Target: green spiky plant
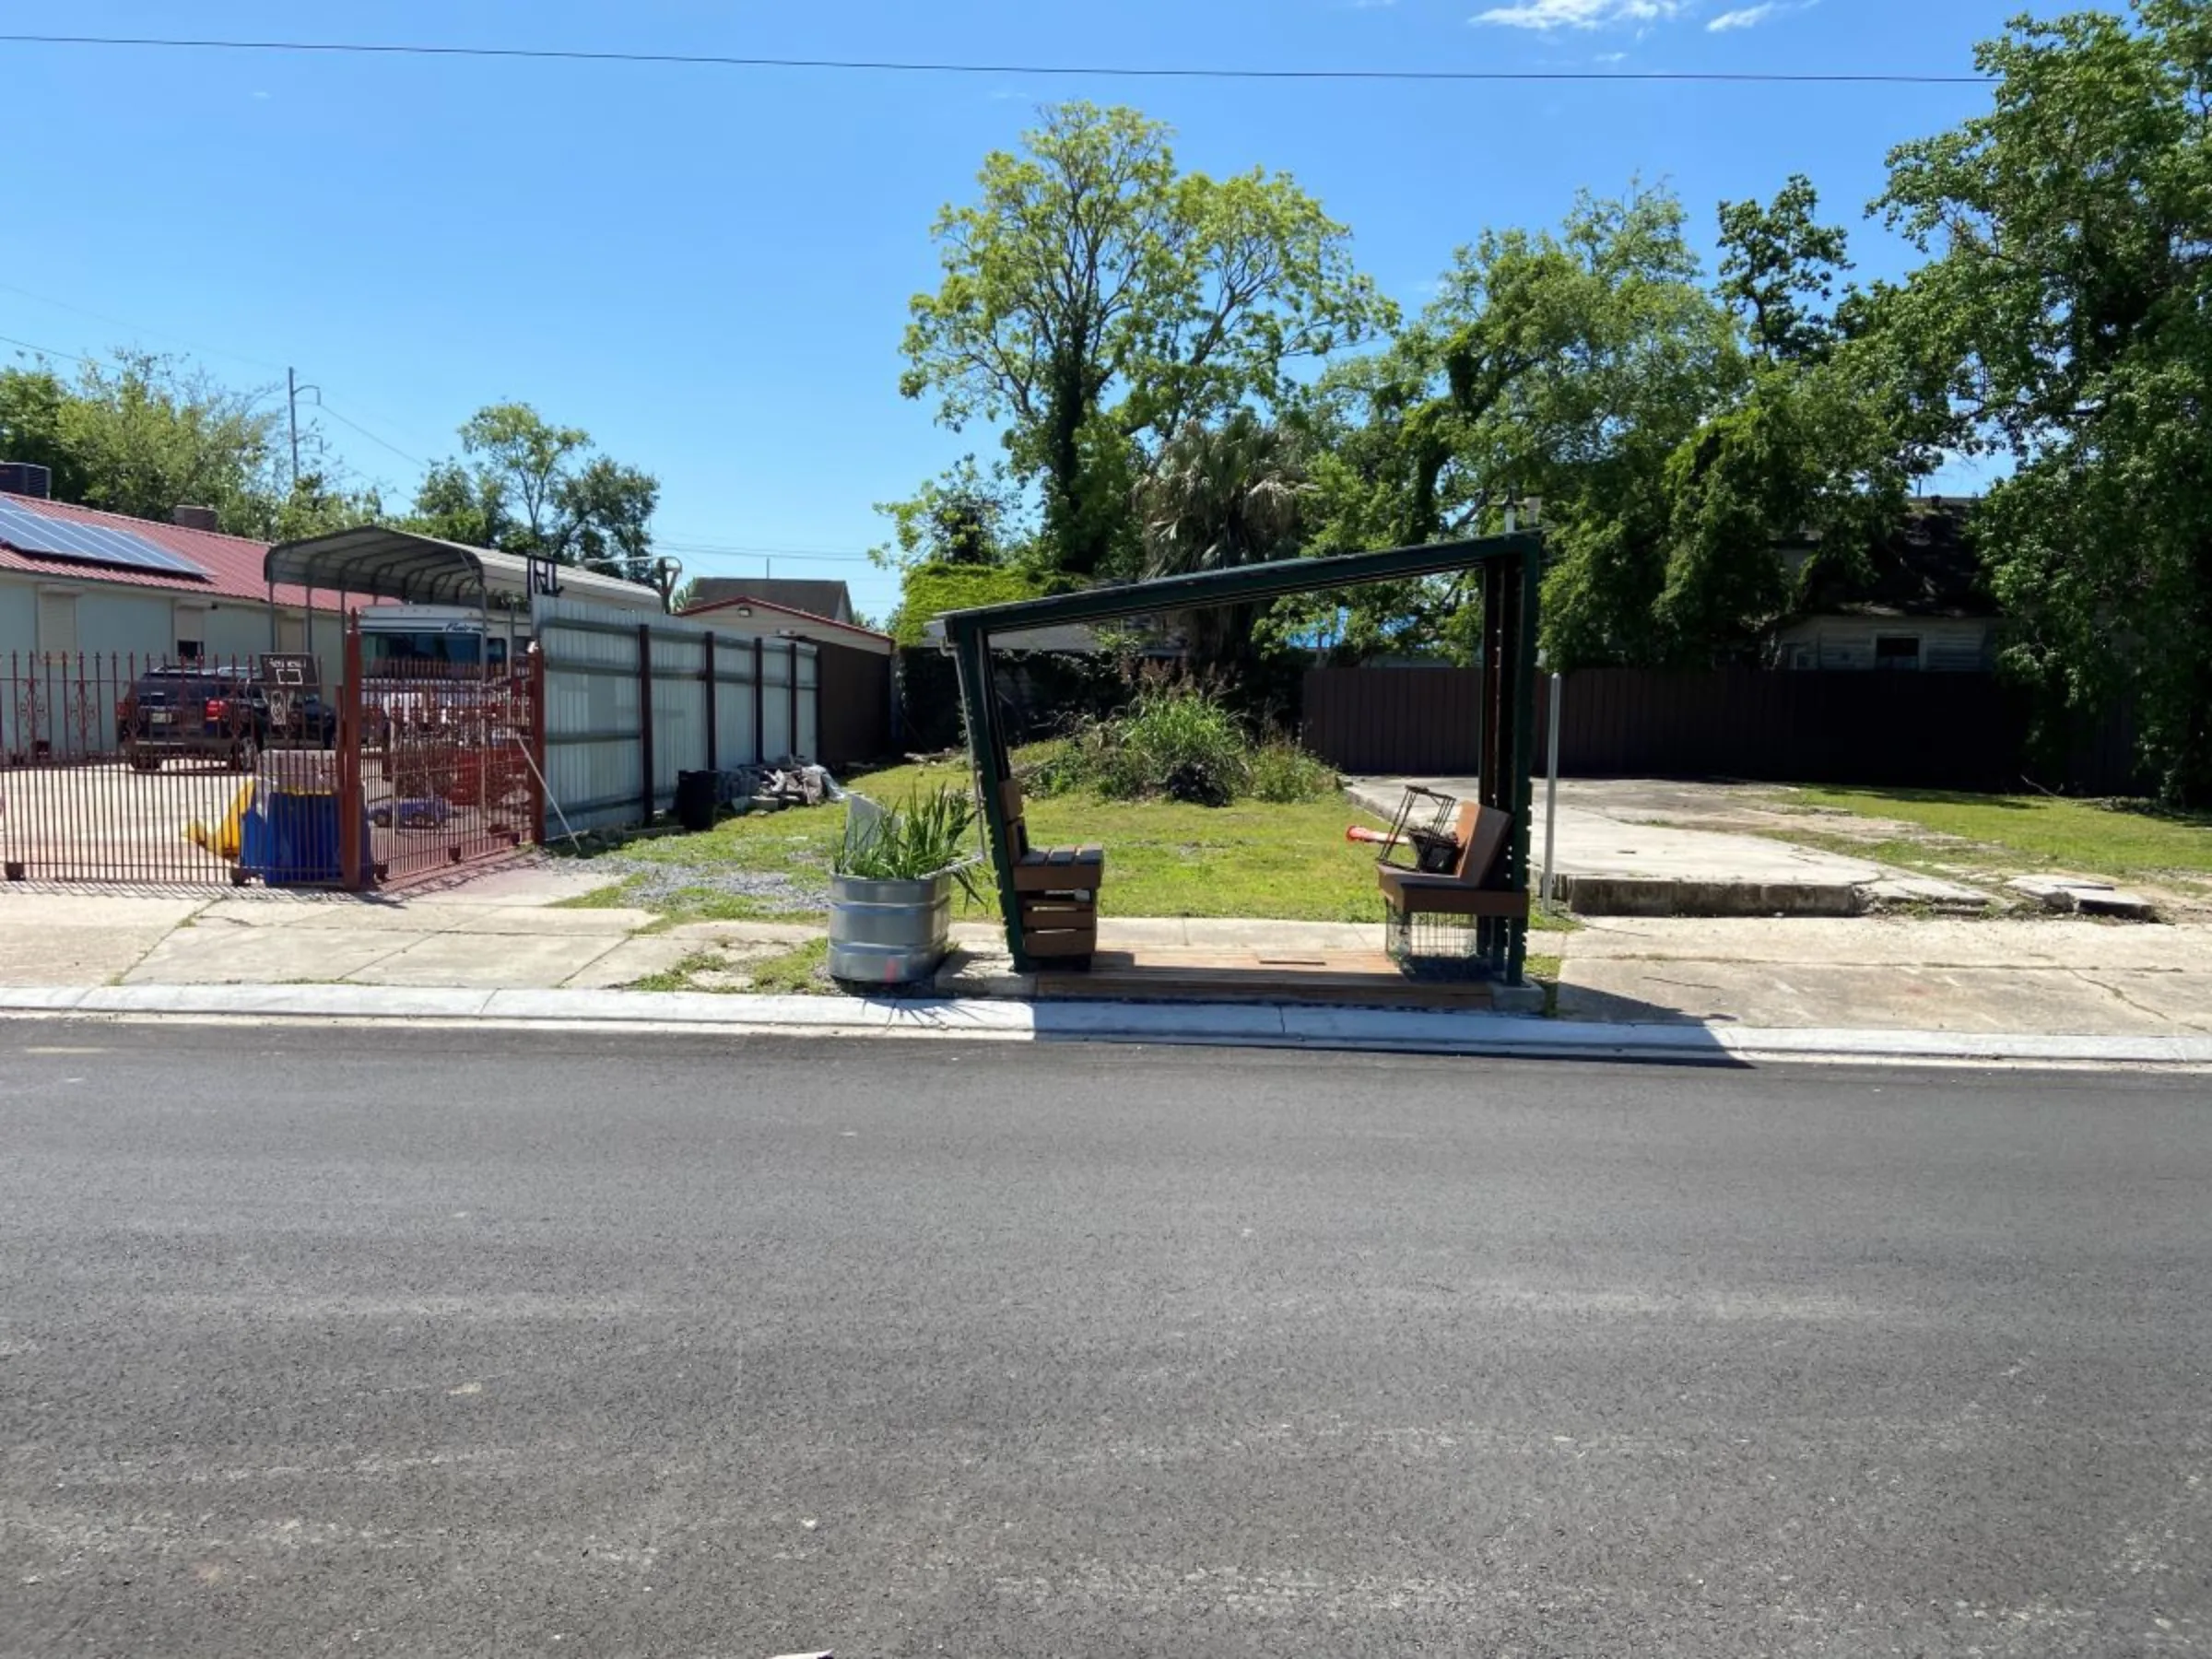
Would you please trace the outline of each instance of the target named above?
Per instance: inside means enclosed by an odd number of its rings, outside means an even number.
[[[971,898],[982,898],[973,879],[971,843],[977,815],[973,798],[967,789],[947,784],[931,791],[916,791],[902,803],[883,807],[873,822],[865,822],[848,810],[845,831],[833,854],[833,869],[837,875],[869,880],[919,880],[949,873]]]

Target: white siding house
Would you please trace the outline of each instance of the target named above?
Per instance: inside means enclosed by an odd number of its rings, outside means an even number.
[[[1914,500],[1889,542],[1871,555],[1871,570],[1855,578],[1828,577],[1815,582],[1800,615],[1773,629],[1770,661],[1783,670],[1987,672],[1994,668],[1998,614],[1966,535],[1972,501],[1929,497]],[[1817,554],[1806,546],[1784,554],[1795,565]]]

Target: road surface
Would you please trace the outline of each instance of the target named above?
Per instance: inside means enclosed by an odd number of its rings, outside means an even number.
[[[0,1024],[0,1655],[609,1654],[738,1659],[828,1647],[845,1659],[897,1654],[2166,1654],[2212,1653],[2212,1093],[2204,1078],[1601,1067],[1194,1050]]]

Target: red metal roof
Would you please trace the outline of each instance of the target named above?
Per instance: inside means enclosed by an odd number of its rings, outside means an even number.
[[[205,582],[147,571],[121,569],[20,552],[0,537],[0,571],[18,571],[56,579],[265,603],[270,592],[262,573],[269,543],[141,519],[40,498],[11,494],[5,498],[9,506],[60,522],[73,522],[128,532],[183,559],[207,572]],[[275,592],[278,604],[298,606],[307,602],[304,589],[280,585]],[[335,595],[318,594],[318,609],[335,609]]]

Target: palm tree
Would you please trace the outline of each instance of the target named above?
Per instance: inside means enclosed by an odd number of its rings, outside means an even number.
[[[1297,549],[1310,486],[1293,438],[1241,408],[1215,428],[1191,422],[1172,436],[1134,493],[1147,577],[1191,574],[1290,557]],[[1241,606],[1190,612],[1171,620],[1183,631],[1191,665],[1200,669],[1248,655],[1255,607]]]

